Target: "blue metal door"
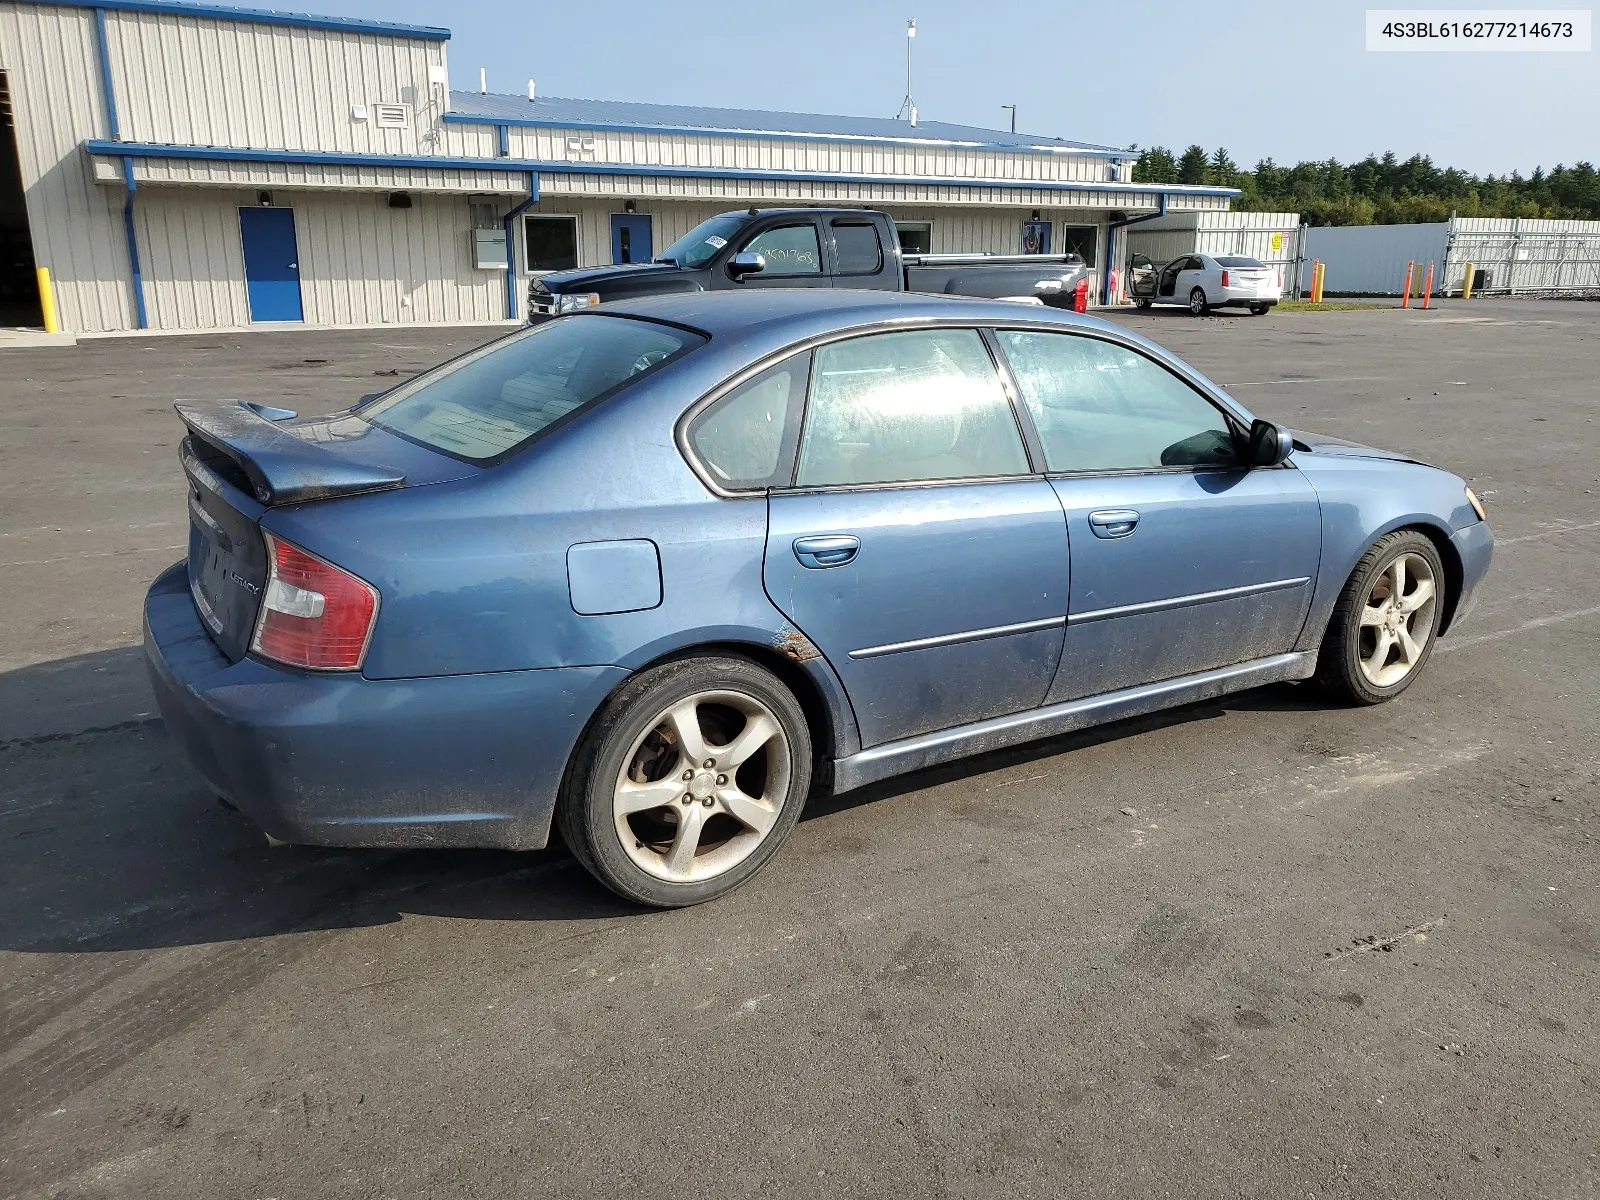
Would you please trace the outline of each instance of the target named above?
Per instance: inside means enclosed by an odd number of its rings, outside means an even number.
[[[250,317],[253,322],[303,321],[303,314],[293,209],[278,207],[240,208],[240,225]]]
[[[1286,652],[1292,648],[1304,623],[1320,558],[1320,511],[1316,494],[1299,470],[1292,468],[1179,472],[1052,479],[1065,511],[1071,547],[1071,585],[1066,646],[1049,701],[1068,700]]]
[[[764,576],[767,591],[779,608],[820,648],[841,678],[853,706],[864,747],[1032,707],[1042,702],[1061,653],[1069,564],[1061,506],[1048,482],[1035,480],[771,496]]]
[[[613,264],[648,263],[653,259],[652,232],[652,219],[649,215],[613,214],[611,218],[611,232]]]

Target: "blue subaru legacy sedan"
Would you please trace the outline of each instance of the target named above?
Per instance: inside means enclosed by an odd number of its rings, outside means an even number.
[[[1480,503],[1458,476],[1405,457],[1258,421],[1219,388],[1150,342],[1099,319],[1004,303],[855,291],[677,295],[602,306],[512,334],[330,417],[234,401],[180,402],[191,524],[188,559],[160,575],[148,592],[144,641],[165,724],[209,785],[277,840],[337,846],[544,847],[553,821],[580,862],[621,896],[660,907],[704,902],[746,881],[780,846],[812,792],[837,793],[933,763],[1277,681],[1313,679],[1340,701],[1375,704],[1403,692],[1470,605],[1493,549]]]

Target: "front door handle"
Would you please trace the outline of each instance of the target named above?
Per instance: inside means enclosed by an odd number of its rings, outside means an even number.
[[[801,565],[810,569],[819,569],[849,564],[856,556],[860,547],[860,539],[852,535],[816,535],[797,538],[793,544],[793,550]]]
[[[1134,532],[1139,519],[1139,512],[1129,509],[1096,510],[1088,514],[1088,521],[1095,536],[1104,539],[1113,539],[1125,537]]]

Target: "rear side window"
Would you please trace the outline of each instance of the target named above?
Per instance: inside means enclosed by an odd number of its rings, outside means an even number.
[[[743,252],[753,252],[762,255],[766,264],[762,275],[766,277],[820,274],[822,269],[817,227],[809,221],[805,223],[769,229],[757,235],[743,247]]]
[[[850,485],[1014,475],[1030,470],[1020,433],[981,336],[972,329],[938,329],[871,335],[821,347],[814,351],[812,379],[796,481],[799,486]]]
[[[792,357],[745,382],[695,417],[687,430],[687,439],[696,455],[718,484],[729,491],[756,490],[788,485],[805,393],[810,355],[805,353]]]
[[[1146,470],[1164,468],[1230,465],[1237,461],[1231,427],[1219,409],[1182,379],[1145,356],[1111,342],[1072,334],[1002,331],[997,335],[1038,431],[1049,470],[1061,472]]]
[[[472,462],[487,463],[506,455],[561,418],[612,393],[707,341],[703,335],[651,322],[593,315],[559,318],[491,344],[431,371],[357,411],[361,418],[428,447]]]
[[[843,275],[856,275],[875,274],[881,270],[883,258],[880,239],[876,226],[869,223],[842,223],[834,222],[833,227],[837,259],[837,273]]]

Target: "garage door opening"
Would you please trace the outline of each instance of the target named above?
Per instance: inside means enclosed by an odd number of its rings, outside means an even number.
[[[0,327],[22,326],[41,327],[43,323],[33,250],[24,198],[11,93],[7,73],[0,70]]]

